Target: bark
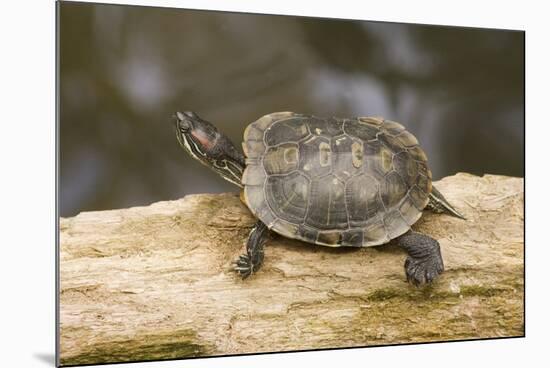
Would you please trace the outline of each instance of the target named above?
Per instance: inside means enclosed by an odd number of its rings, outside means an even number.
[[[236,193],[191,195],[179,200],[160,202],[144,207],[82,213],[60,221],[60,330],[61,364],[66,365],[312,349],[510,336],[522,336],[524,332],[524,266],[523,179],[490,175],[479,177],[461,173],[435,183],[439,190],[467,217],[467,221],[426,212],[413,229],[439,239],[446,270],[430,287],[416,288],[406,283],[403,266],[405,254],[393,244],[378,247],[357,249],[321,247],[279,237],[267,242],[263,268],[247,280],[242,280],[232,271],[231,262],[243,252],[247,235],[255,221]]]

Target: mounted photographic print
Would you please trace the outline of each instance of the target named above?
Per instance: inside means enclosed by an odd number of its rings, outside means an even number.
[[[382,22],[69,2],[57,2],[58,155],[58,364],[65,366],[144,361],[524,336],[524,32]]]

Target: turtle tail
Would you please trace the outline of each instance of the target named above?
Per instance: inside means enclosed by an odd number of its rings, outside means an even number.
[[[466,220],[466,218],[456,210],[434,186],[432,186],[432,190],[429,196],[429,202],[426,208],[436,213],[446,213],[453,216],[461,219]]]

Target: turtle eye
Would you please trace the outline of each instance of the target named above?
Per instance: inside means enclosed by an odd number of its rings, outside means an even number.
[[[185,120],[181,120],[179,121],[178,122],[178,126],[179,130],[183,133],[187,133],[192,127],[189,121]]]
[[[189,118],[185,114],[180,112],[176,112],[174,116],[175,124],[178,130],[182,133],[187,133],[193,127],[191,122]]]

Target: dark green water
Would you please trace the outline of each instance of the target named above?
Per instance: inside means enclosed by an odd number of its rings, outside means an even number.
[[[173,135],[171,115],[177,110],[192,110],[214,123],[239,145],[244,127],[267,112],[290,111],[332,116],[354,116],[377,115],[401,122],[415,134],[426,151],[435,179],[461,171],[479,174],[487,173],[524,176],[524,34],[520,32],[319,19],[105,5],[62,3],[60,7],[60,216],[72,216],[81,211],[119,208],[178,198],[190,193],[233,191],[237,189],[185,155]]]

